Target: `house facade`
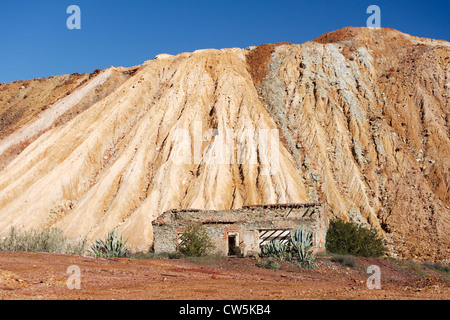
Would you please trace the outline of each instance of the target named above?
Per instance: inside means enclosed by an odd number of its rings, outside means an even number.
[[[194,209],[180,210],[170,210],[164,213],[153,222],[153,230],[154,236],[153,249],[155,253],[169,253],[176,252],[181,241],[181,236],[187,226],[193,223],[201,223],[214,243],[215,247],[214,254],[235,256],[237,252],[244,256],[251,256],[261,252],[261,247],[266,243],[275,239],[286,242],[290,239],[290,235],[302,226],[308,231],[314,233],[314,251],[319,252],[324,251],[326,233],[328,226],[328,220],[321,203],[300,203],[298,204],[283,204],[246,206],[240,209],[226,210],[198,210]]]

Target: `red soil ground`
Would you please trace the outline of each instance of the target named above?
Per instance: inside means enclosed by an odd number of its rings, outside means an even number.
[[[17,253],[1,252],[0,257],[0,299],[13,300],[65,300],[69,299],[96,300],[209,300],[251,300],[356,299],[364,300],[383,299],[401,300],[418,299],[446,300],[450,298],[449,277],[417,263],[410,263],[387,259],[375,259],[357,258],[353,269],[331,261],[330,257],[322,256],[317,259],[317,268],[310,270],[302,269],[284,261],[279,270],[271,270],[258,267],[256,258],[234,258],[166,259],[155,258],[145,259],[96,259],[88,257],[59,255],[40,253]],[[67,270],[70,265],[77,265],[81,271],[81,290],[69,290],[67,286],[68,275]],[[368,289],[366,283],[369,276],[366,269],[370,265],[378,265],[381,270],[381,289]]]

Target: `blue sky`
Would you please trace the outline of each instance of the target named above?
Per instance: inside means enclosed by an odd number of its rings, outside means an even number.
[[[314,39],[322,34],[348,26],[365,26],[369,15],[365,12],[368,6],[374,4],[381,8],[381,26],[394,28],[406,33],[422,37],[450,40],[450,1],[398,1],[360,0],[338,1],[327,0],[265,1],[241,0],[217,1],[173,0],[169,1],[137,0],[30,0],[12,1],[0,0],[0,82],[8,82],[77,72],[81,73],[114,66],[131,66],[140,64],[160,53],[176,54],[207,48],[244,47],[266,43],[286,42],[301,43]],[[66,12],[69,5],[78,5],[81,9],[81,30],[70,30],[65,26],[69,16]]]

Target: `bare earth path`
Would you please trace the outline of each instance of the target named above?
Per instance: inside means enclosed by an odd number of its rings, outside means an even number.
[[[154,300],[277,300],[330,299],[450,299],[449,278],[430,269],[408,270],[397,262],[384,259],[368,259],[358,258],[354,268],[344,267],[331,261],[329,257],[318,257],[318,267],[313,270],[305,270],[283,262],[281,270],[268,270],[256,266],[257,260],[253,258],[210,258],[183,260],[167,259],[96,259],[88,257],[58,255],[39,253],[17,253],[1,252],[0,257],[0,299],[12,300],[19,299],[63,300],[67,299],[104,300],[133,300],[137,299]],[[369,290],[366,285],[367,278],[371,275],[366,273],[367,267],[374,264],[381,268],[381,290]],[[67,285],[68,276],[67,268],[73,265],[79,266],[81,273],[81,290],[68,290]]]

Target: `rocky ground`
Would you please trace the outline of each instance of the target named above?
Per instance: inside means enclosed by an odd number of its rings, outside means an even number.
[[[419,299],[448,300],[450,296],[450,277],[421,264],[384,258],[356,258],[356,262],[352,268],[333,262],[329,256],[322,256],[317,259],[317,268],[313,270],[302,269],[284,261],[279,270],[257,267],[257,258],[233,258],[163,259],[159,258],[135,259],[97,259],[81,256],[72,256],[38,253],[17,253],[1,252],[0,257],[0,298],[8,300],[24,299],[53,300],[79,299],[88,300],[133,300],[137,299],[154,300],[280,300],[328,299],[339,300],[347,299],[370,300],[377,299],[402,300]],[[371,265],[378,265],[381,271],[381,289],[367,289],[367,280],[369,275],[366,268]],[[79,266],[81,273],[81,290],[68,290],[67,281],[70,274],[66,270],[73,265]]]

